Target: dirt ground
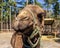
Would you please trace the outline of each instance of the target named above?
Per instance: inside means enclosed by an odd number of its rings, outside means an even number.
[[[0,33],[0,48],[12,48],[11,44],[10,43],[10,42],[13,32],[3,32],[5,33]],[[56,42],[55,41],[50,39],[48,41],[47,39],[45,40],[43,36],[43,39],[41,41],[41,48],[60,48],[60,43]]]
[[[5,31],[4,33],[0,33],[0,48],[12,48],[10,42],[11,38],[13,33],[9,32],[6,33]]]
[[[44,36],[41,42],[41,44],[42,48],[60,48],[60,39],[56,38],[46,38]],[[45,38],[45,39],[44,40],[44,38]],[[55,42],[55,40],[56,40],[56,41]],[[58,42],[58,40],[59,40],[59,41]]]

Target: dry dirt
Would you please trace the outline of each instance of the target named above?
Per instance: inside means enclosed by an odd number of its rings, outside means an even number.
[[[0,48],[12,48],[11,44],[10,43],[11,38],[13,33],[11,32],[3,32],[5,33],[0,33]],[[45,40],[43,39],[41,43],[41,48],[60,48],[60,43],[58,43],[52,40]]]

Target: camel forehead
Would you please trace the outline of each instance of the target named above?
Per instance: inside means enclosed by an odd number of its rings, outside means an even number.
[[[25,16],[29,13],[26,11],[21,11],[20,15],[19,13],[18,16],[18,17],[22,18],[20,17],[27,17]]]
[[[27,11],[23,11],[19,14],[22,15],[26,15],[27,13]]]

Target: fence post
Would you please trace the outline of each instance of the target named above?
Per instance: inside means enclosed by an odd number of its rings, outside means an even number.
[[[1,32],[3,28],[3,25],[2,27],[3,24],[2,18],[3,14],[3,7],[2,5],[1,14]]]
[[[11,29],[11,5],[10,8],[10,25],[9,23],[10,27],[10,31]]]

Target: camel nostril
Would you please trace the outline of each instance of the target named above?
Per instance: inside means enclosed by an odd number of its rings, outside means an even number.
[[[20,21],[20,19],[16,17],[15,20],[16,21]]]

